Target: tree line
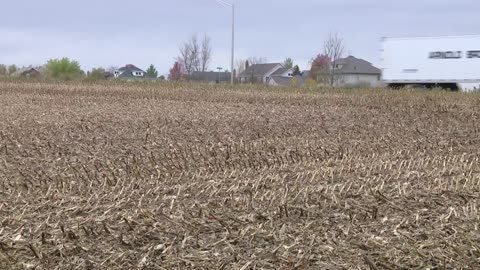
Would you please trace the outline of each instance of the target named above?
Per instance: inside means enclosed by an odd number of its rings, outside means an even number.
[[[169,71],[168,79],[173,81],[186,80],[195,72],[204,72],[208,70],[210,62],[212,58],[212,49],[210,45],[210,38],[205,34],[200,41],[197,35],[195,35],[179,46],[179,55]],[[321,52],[310,60],[310,70],[308,74],[309,80],[311,84],[327,84],[334,85],[337,76],[336,71],[337,62],[343,55],[345,51],[345,43],[338,33],[331,33],[325,41]],[[247,59],[237,59],[235,63],[235,68],[234,72],[238,75],[252,65],[266,63],[269,61],[264,57],[250,57]],[[293,76],[303,75],[298,65],[294,65],[293,58],[287,57],[282,64],[286,68],[293,69]]]
[[[172,68],[169,70],[168,79],[173,81],[188,80],[194,72],[205,72],[209,70],[212,58],[213,51],[210,37],[205,34],[199,38],[196,33],[179,46],[179,54],[176,58]],[[345,49],[344,40],[336,33],[331,35],[324,41],[322,52],[311,59],[310,64],[309,79],[315,83],[328,84],[334,85],[336,77],[336,65],[338,60],[343,56]],[[111,67],[107,69],[99,67],[86,72],[82,70],[79,62],[68,58],[62,58],[49,60],[45,65],[37,68],[41,73],[42,78],[61,80],[75,80],[79,79],[98,80],[104,80],[108,78],[119,68]],[[267,63],[267,58],[263,57],[250,57],[247,59],[238,59],[235,63],[235,68],[234,72],[238,75],[250,66],[257,64]],[[18,70],[17,66],[13,65],[9,66],[4,65],[0,65],[0,77],[6,77],[13,76]],[[287,57],[282,64],[286,68],[293,69],[293,76],[303,75],[298,65],[294,65],[293,58]],[[146,71],[146,77],[151,78],[165,79],[165,77],[159,75],[156,68],[152,63]]]
[[[50,59],[45,65],[36,67],[29,67],[27,70],[31,68],[36,69],[40,74],[35,78],[41,79],[68,80],[78,80],[82,79],[91,80],[105,80],[113,76],[114,72],[119,69],[116,67],[111,67],[107,69],[99,67],[86,72],[81,69],[79,62],[65,57],[60,59]],[[21,73],[15,76],[15,74],[23,69],[18,69],[16,65],[7,66],[0,63],[0,78],[17,77],[22,77]],[[164,80],[165,76],[159,76],[156,68],[152,63],[146,71],[146,77],[148,78]]]
[[[206,72],[209,68],[210,62],[211,64],[212,54],[211,39],[205,33],[200,41],[197,34],[196,34],[179,46],[179,55],[176,60],[172,68],[170,69],[168,79],[171,80],[176,81],[184,79],[188,79],[194,72]]]
[[[18,69],[16,65],[12,65],[8,66],[3,64],[0,64],[0,76],[10,76],[14,74],[17,70]]]

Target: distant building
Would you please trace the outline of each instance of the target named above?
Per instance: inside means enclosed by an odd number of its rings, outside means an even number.
[[[270,77],[292,77],[294,72],[292,68],[286,68],[282,66],[282,67],[278,69],[274,72],[272,73]]]
[[[146,72],[139,68],[131,64],[129,64],[117,70],[115,70],[113,74],[114,78],[123,79],[133,80],[136,79],[146,79]]]
[[[194,72],[189,76],[189,80],[197,82],[201,82],[213,84],[221,83],[222,84],[230,83],[231,81],[231,72],[218,72],[210,71],[208,72]]]
[[[104,74],[105,79],[108,80],[114,79],[115,77],[113,73],[106,71]]]
[[[333,66],[335,76],[334,83],[335,86],[344,87],[354,86],[377,87],[381,86],[381,70],[375,67],[369,62],[362,59],[356,58],[352,56],[348,56],[348,57],[337,60],[334,67]]]
[[[268,85],[279,86],[304,86],[308,78],[308,72],[301,72],[301,74],[294,75],[295,73],[293,68],[280,68],[275,72],[271,75],[267,83]]]
[[[308,80],[308,73],[303,73],[305,74],[293,76],[273,76],[269,79],[268,84],[268,85],[277,86],[304,86],[306,81]]]
[[[334,85],[338,87],[378,87],[382,85],[381,80],[381,70],[375,67],[370,62],[351,56],[337,60],[333,67],[333,62],[331,66],[334,71]],[[294,75],[293,69],[285,68],[281,63],[268,63],[264,64],[253,64],[239,74],[238,79],[240,83],[260,83],[275,86],[304,86],[309,78],[309,71],[305,71],[300,75]],[[329,80],[331,70],[324,74],[325,78],[323,78],[325,84],[329,84]]]
[[[273,86],[304,86],[308,78],[308,72],[303,72],[299,75],[294,75],[294,68],[285,68],[282,64],[278,63],[267,63],[265,64],[255,64],[249,67],[239,75],[238,80],[239,78],[240,83],[260,83]]]
[[[278,63],[268,63],[264,64],[254,64],[245,69],[244,71],[239,74],[238,79],[240,83],[260,83],[267,84],[273,74],[278,74],[274,76],[280,76],[283,74],[288,73],[288,70],[284,68],[282,64]]]
[[[27,79],[31,78],[33,79],[40,78],[41,76],[39,69],[32,67],[25,67],[18,70],[11,75],[14,77],[23,78],[27,78]]]

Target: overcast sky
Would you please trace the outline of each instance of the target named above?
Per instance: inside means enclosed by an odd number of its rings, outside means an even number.
[[[125,0],[17,0],[2,2],[0,13],[0,64],[39,65],[52,58],[68,57],[79,61],[83,68],[121,66],[130,63],[144,69],[153,63],[162,75],[167,73],[178,53],[178,46],[195,33],[206,33],[212,38],[213,54],[212,70],[218,66],[230,69],[230,11],[213,0],[145,0],[141,1]],[[309,59],[321,52],[323,40],[332,32],[339,32],[346,42],[347,53],[378,64],[380,56],[380,38],[384,36],[414,36],[480,34],[479,0],[337,0],[333,1],[313,0],[235,0],[237,12],[236,45],[236,59],[243,59],[251,56],[265,57],[271,62],[279,62],[289,56],[302,68],[306,68]]]

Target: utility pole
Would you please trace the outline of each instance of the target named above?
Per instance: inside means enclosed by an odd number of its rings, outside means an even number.
[[[225,7],[228,7],[232,9],[232,20],[231,24],[232,30],[231,28],[232,33],[231,48],[231,83],[233,86],[234,82],[234,67],[235,47],[235,5],[233,1],[234,0],[217,0],[215,1]]]
[[[235,37],[235,6],[233,2],[232,4],[232,36],[231,61],[231,85],[235,84],[234,83],[234,59]]]

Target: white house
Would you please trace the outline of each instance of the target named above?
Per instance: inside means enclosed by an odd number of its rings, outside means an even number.
[[[114,78],[127,79],[142,79],[146,78],[146,72],[131,64],[126,65],[126,66],[114,71]]]

